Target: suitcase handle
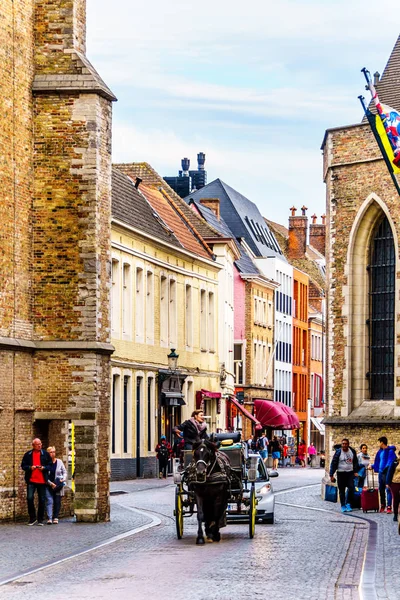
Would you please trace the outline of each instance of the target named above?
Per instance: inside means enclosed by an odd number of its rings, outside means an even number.
[[[367,487],[372,488],[370,489],[375,489],[375,483],[374,476],[375,474],[373,468],[371,469],[366,469],[367,477],[366,476]],[[369,474],[371,474],[372,478],[372,487],[369,483]]]

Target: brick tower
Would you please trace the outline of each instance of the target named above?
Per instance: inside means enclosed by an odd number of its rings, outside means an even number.
[[[0,518],[19,518],[26,513],[24,483],[19,465],[23,452],[29,449],[33,435],[39,435],[45,444],[56,445],[58,456],[66,462],[70,454],[71,434],[74,430],[75,458],[75,486],[74,509],[78,521],[96,521],[109,519],[108,485],[110,362],[111,355],[109,300],[111,174],[111,103],[115,98],[85,57],[86,0],[4,0],[1,10],[5,17],[0,23],[0,46],[6,50],[0,62],[0,76],[6,87],[0,119],[0,182],[3,193],[0,205],[2,248],[0,259],[2,290],[0,297],[0,429],[4,443],[0,471]]]

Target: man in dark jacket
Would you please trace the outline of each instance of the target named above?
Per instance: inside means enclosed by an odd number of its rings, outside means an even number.
[[[387,485],[387,476],[388,470],[391,464],[396,459],[395,446],[388,446],[388,441],[386,436],[382,436],[378,440],[380,444],[380,448],[377,453],[372,468],[378,474],[380,501],[380,512],[385,512],[386,509],[388,514],[392,514],[392,496],[390,488]],[[387,504],[386,501],[386,495],[387,497]]]
[[[349,440],[343,437],[341,446],[336,450],[330,465],[330,478],[333,483],[335,481],[334,474],[337,473],[337,481],[342,512],[351,512],[351,505],[353,501],[354,489],[354,477],[358,477],[358,460],[356,451],[349,446]],[[346,487],[347,489],[347,505],[346,502]]]
[[[48,480],[48,469],[52,461],[48,452],[42,449],[42,444],[40,438],[35,438],[32,442],[32,450],[25,453],[21,463],[21,467],[25,473],[25,481],[27,485],[27,501],[29,517],[29,521],[28,525],[43,525],[46,492],[46,488]],[[38,506],[37,517],[35,508],[34,499],[35,490],[37,491],[38,499]]]

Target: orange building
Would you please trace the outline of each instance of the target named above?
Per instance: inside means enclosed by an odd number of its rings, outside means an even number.
[[[308,384],[309,348],[308,325],[308,297],[309,279],[308,275],[295,268],[293,270],[293,282],[294,286],[293,297],[293,336],[292,395],[293,408],[298,416],[300,423],[299,439],[307,439],[307,403],[309,386]]]

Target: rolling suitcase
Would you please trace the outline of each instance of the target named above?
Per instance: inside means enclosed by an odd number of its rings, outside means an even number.
[[[375,488],[374,477],[374,471],[367,471],[367,478],[366,482],[368,486],[362,490],[361,495],[361,507],[364,513],[371,511],[379,512],[379,494],[378,489]],[[370,486],[369,477],[370,473],[372,473],[372,486]]]

